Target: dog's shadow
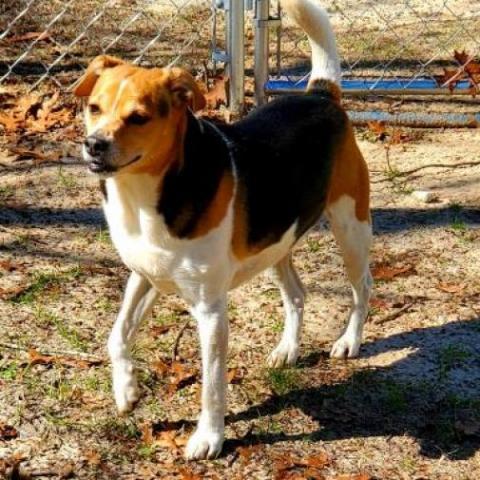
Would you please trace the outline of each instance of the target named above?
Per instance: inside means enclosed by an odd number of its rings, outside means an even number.
[[[363,344],[361,356],[366,359],[397,352],[401,359],[387,366],[373,369],[367,368],[351,374],[348,379],[324,386],[321,381],[315,382],[320,386],[296,389],[286,394],[274,396],[262,403],[252,406],[246,411],[227,417],[227,424],[242,420],[252,420],[286,411],[290,408],[301,409],[305,415],[318,422],[319,427],[315,432],[306,434],[271,433],[255,429],[240,440],[231,440],[226,443],[226,450],[230,451],[239,445],[271,444],[279,442],[300,440],[323,441],[379,436],[387,437],[408,435],[418,441],[422,455],[434,458],[446,455],[453,459],[465,459],[473,456],[480,446],[480,325],[480,317],[467,321],[452,322],[441,326],[419,329]],[[300,366],[310,367],[308,372],[314,377],[316,369],[325,378],[325,355],[314,354],[300,359]]]

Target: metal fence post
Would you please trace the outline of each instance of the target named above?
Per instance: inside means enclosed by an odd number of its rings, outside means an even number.
[[[229,59],[228,70],[230,82],[229,90],[230,108],[231,112],[234,116],[238,116],[243,113],[244,103],[244,96],[245,74],[244,67],[245,45],[244,0],[230,0],[228,3],[229,39],[227,43],[229,49],[228,53]]]
[[[265,104],[266,98],[264,86],[268,80],[269,72],[268,64],[269,52],[269,14],[270,0],[256,0],[255,31],[255,43],[254,66],[255,94],[255,100],[257,105]]]

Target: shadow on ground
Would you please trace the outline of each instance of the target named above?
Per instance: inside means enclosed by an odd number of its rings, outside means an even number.
[[[421,455],[434,458],[446,455],[453,459],[466,459],[472,457],[480,447],[480,351],[477,344],[480,339],[480,317],[468,321],[454,322],[441,326],[414,330],[365,344],[362,351],[362,357],[369,358],[390,351],[408,348],[409,352],[404,358],[386,367],[356,371],[348,379],[332,384],[322,384],[329,376],[320,371],[326,364],[323,355],[313,354],[300,361],[304,366],[317,365],[307,372],[314,378],[316,370],[321,378],[320,386],[296,389],[284,395],[277,395],[238,414],[229,416],[227,422],[257,419],[262,416],[273,415],[291,408],[299,409],[320,424],[318,430],[312,433],[293,435],[281,433],[250,433],[245,438],[228,442],[227,449],[233,449],[239,444],[273,444],[279,442],[302,440],[315,442],[378,436],[387,437],[409,435],[418,441]],[[312,378],[313,383],[319,379]]]
[[[480,208],[442,207],[440,208],[419,209],[401,208],[388,208],[372,209],[372,215],[375,234],[392,233],[414,229],[419,227],[432,228],[450,225],[454,221],[464,221],[467,225],[480,226]],[[0,209],[0,225],[37,226],[54,226],[81,225],[94,228],[104,227],[105,223],[102,212],[100,208],[74,208],[68,209],[33,207],[11,207],[5,206]]]

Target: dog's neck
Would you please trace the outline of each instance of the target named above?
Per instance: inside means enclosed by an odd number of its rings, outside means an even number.
[[[208,122],[197,119],[192,112],[187,111],[185,133],[177,140],[182,143],[171,151],[172,157],[165,162],[167,166],[163,171],[154,175],[147,173],[120,173],[106,180],[105,207],[112,202],[118,202],[129,230],[142,230],[141,221],[147,219],[147,223],[153,221],[156,215],[161,215],[169,232],[179,238],[188,237],[195,228],[201,214],[215,194],[225,170],[231,172],[230,153],[220,130]]]

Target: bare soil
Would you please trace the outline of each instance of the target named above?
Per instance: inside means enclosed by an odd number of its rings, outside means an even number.
[[[128,273],[111,245],[99,205],[98,182],[76,163],[81,132],[79,113],[72,123],[52,130],[55,137],[70,132],[59,144],[49,140],[52,132],[5,139],[1,161],[0,256],[0,470],[14,478],[86,478],[90,479],[197,478],[456,479],[480,478],[480,189],[480,138],[476,130],[417,130],[387,131],[387,136],[404,138],[401,143],[382,142],[371,129],[357,130],[357,137],[371,169],[373,219],[375,236],[371,262],[377,281],[360,357],[350,361],[331,361],[327,355],[333,339],[341,332],[351,297],[338,251],[330,232],[321,223],[296,250],[295,261],[309,293],[300,361],[297,368],[280,370],[266,369],[265,359],[278,340],[282,322],[281,299],[268,278],[260,277],[231,293],[229,310],[231,323],[229,406],[225,452],[218,460],[186,464],[182,458],[182,448],[198,414],[200,385],[198,344],[193,322],[178,336],[189,317],[180,298],[164,295],[139,333],[135,351],[144,395],[131,416],[118,417],[110,391],[109,367],[105,347]],[[54,162],[24,159],[11,151],[17,145],[34,145],[47,155],[61,152]],[[438,202],[425,204],[411,192],[428,188],[437,194]],[[178,339],[176,363],[182,366],[180,377],[167,369]],[[314,459],[323,459],[321,468],[306,467]]]

